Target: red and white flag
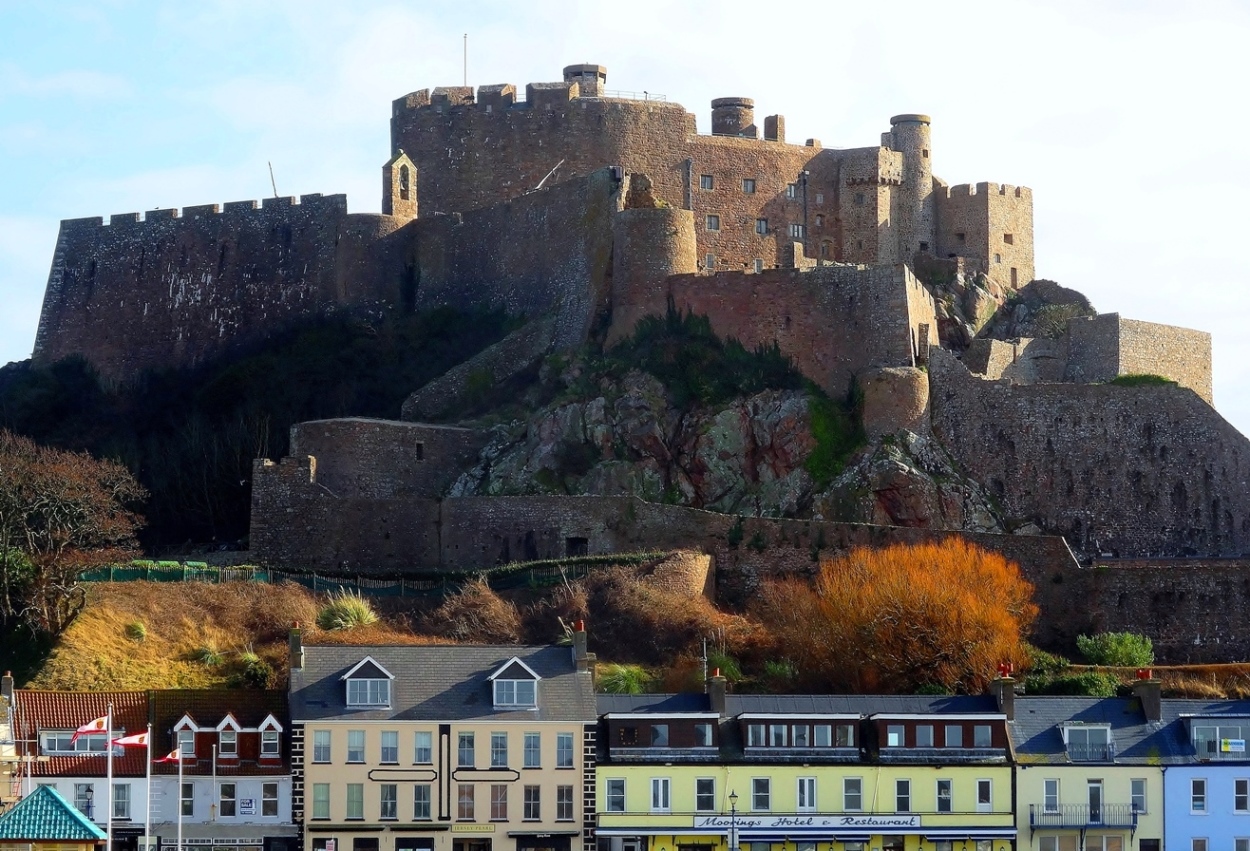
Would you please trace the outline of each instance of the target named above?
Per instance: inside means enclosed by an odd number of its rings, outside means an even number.
[[[154,760],[155,763],[162,763],[181,762],[181,754],[179,750],[172,751],[166,756],[162,758]]]
[[[115,739],[111,742],[114,746],[127,747],[148,747],[149,741],[149,733],[142,733]]]
[[[94,720],[85,725],[79,727],[75,732],[71,738],[71,743],[75,742],[80,736],[91,734],[104,733],[108,733],[108,717],[106,716]]]

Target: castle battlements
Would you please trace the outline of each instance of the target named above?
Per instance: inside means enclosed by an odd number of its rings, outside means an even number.
[[[103,217],[97,216],[61,220],[61,228],[74,232],[98,228],[127,228],[139,225],[183,219],[201,219],[213,216],[231,217],[250,213],[295,210],[302,214],[346,215],[348,210],[346,194],[324,195],[320,193],[312,193],[299,196],[283,196],[252,200],[190,206],[182,208],[159,208],[142,213],[136,212],[112,214],[106,223]]]
[[[1031,204],[1032,198],[1032,190],[1028,187],[990,182],[981,182],[974,184],[962,184],[944,187],[944,193],[947,198],[952,198],[996,195],[1012,197],[1026,201]]]

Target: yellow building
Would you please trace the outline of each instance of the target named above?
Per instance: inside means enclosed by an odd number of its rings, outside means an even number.
[[[413,646],[365,647],[293,646],[291,697],[296,785],[292,810],[308,851],[581,851],[592,841],[595,714],[594,696],[582,631],[572,651],[566,647]]]
[[[1005,720],[993,697],[726,696],[722,679],[713,677],[706,695],[600,696],[601,726],[600,761],[597,770],[597,834],[601,851],[726,851],[736,847],[753,851],[963,851],[1002,851],[1015,847],[1012,774]]]
[[[1164,834],[1164,766],[1191,761],[1192,757],[1178,754],[1189,742],[1177,739],[1161,722],[1158,680],[1139,681],[1137,698],[1022,697],[1015,700],[1009,723],[1017,761],[1017,817],[1021,848],[1030,851],[1160,851]]]

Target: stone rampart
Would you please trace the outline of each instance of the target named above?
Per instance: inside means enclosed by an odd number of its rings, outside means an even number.
[[[74,354],[84,355],[106,379],[125,380],[146,369],[194,365],[237,346],[265,338],[286,323],[314,316],[341,306],[368,307],[398,302],[399,254],[394,246],[402,222],[390,217],[348,214],[345,196],[304,195],[300,199],[278,198],[185,208],[181,215],[173,208],[112,216],[107,226],[100,217],[62,222],[44,301],[33,356],[40,365]]]
[[[992,380],[1007,379],[1015,383],[1028,384],[1063,381],[1068,360],[1068,345],[1066,340],[1053,340],[1041,338],[1024,338],[1006,341],[989,338],[980,338],[972,341],[962,358],[964,365],[973,373]]]
[[[1162,376],[1192,390],[1209,403],[1212,403],[1212,351],[1210,334],[1189,329],[1122,318],[1117,312],[1088,318],[1080,317],[1070,320],[1068,326],[1070,350],[1065,379],[1077,382],[1106,382],[1121,375],[1149,374]]]
[[[441,305],[467,309],[493,307],[533,318],[553,311],[557,318],[554,343],[557,347],[577,346],[586,339],[595,315],[609,311],[613,218],[622,205],[621,180],[604,168],[581,180],[571,181],[493,207],[452,215],[416,220],[416,302],[425,309]]]
[[[777,343],[783,353],[793,358],[800,370],[834,396],[845,396],[855,375],[867,367],[916,365],[917,346],[923,325],[932,340],[937,326],[932,297],[904,265],[890,267],[821,266],[810,270],[771,270],[758,274],[737,272],[673,276],[649,294],[650,304],[617,303],[614,307],[633,319],[648,312],[662,315],[670,298],[679,310],[707,316],[718,336],[736,338],[749,348]],[[613,334],[628,332],[614,327]]]
[[[1016,289],[1030,282],[1034,276],[1033,208],[1031,190],[1025,187],[984,182],[973,185],[965,184],[940,188],[935,194],[938,226],[937,253],[940,257],[967,257],[999,284]]]
[[[997,496],[1007,517],[1034,522],[1049,533],[1063,534],[1078,553],[1091,557],[1104,553],[1121,556],[1223,556],[1250,553],[1250,443],[1192,390],[1183,387],[1049,384],[1020,385],[977,378],[947,352],[935,350],[930,365],[930,397],[934,431],[969,476],[983,483]]]

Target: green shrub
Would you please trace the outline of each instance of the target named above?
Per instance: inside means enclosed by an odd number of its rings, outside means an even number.
[[[1092,636],[1080,635],[1077,639],[1078,649],[1090,664],[1117,667],[1144,667],[1153,664],[1155,658],[1151,640],[1148,636],[1126,632],[1106,632]]]
[[[642,694],[648,692],[655,679],[642,665],[630,664],[605,664],[597,670],[596,683],[600,691],[609,694]]]
[[[949,695],[952,693],[950,689],[938,683],[928,683],[918,687],[914,692],[918,695],[930,695],[934,696]]]
[[[239,679],[243,685],[254,688],[265,689],[275,687],[277,678],[275,670],[269,663],[249,648],[240,655],[240,660],[242,667]]]
[[[1044,651],[1039,648],[1029,645],[1027,649],[1029,660],[1029,673],[1033,675],[1046,675],[1060,672],[1070,667],[1071,662],[1064,657]]]
[[[144,641],[147,636],[147,632],[145,624],[140,621],[133,621],[125,626],[125,636],[135,641]]]
[[[721,674],[729,682],[737,682],[743,678],[742,670],[739,662],[732,656],[721,650],[709,649],[707,656],[707,663],[709,672],[719,668]]]
[[[1132,387],[1143,386],[1177,386],[1177,382],[1156,374],[1126,374],[1115,377],[1107,383],[1114,385]]]
[[[207,666],[215,667],[221,665],[224,660],[223,654],[216,646],[211,643],[206,643],[196,650],[193,657],[196,661]]]
[[[341,589],[338,593],[331,596],[327,605],[320,610],[317,616],[317,625],[324,630],[346,630],[371,625],[379,620],[370,603],[357,594]]]
[[[1090,672],[1052,676],[1031,676],[1026,679],[1026,693],[1034,694],[1064,695],[1098,697],[1111,697],[1116,695],[1120,685],[1119,679],[1109,673]]]

